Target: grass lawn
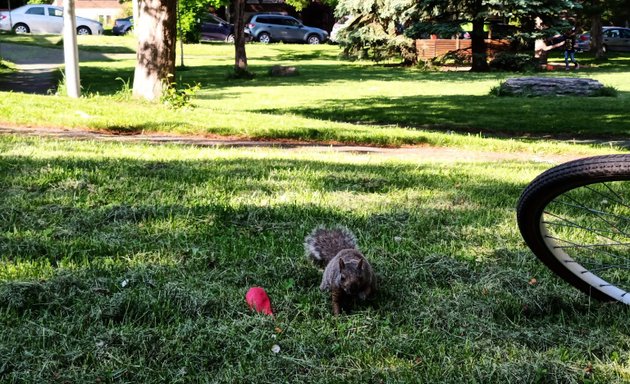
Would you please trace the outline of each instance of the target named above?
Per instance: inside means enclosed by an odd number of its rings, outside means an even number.
[[[12,64],[1,59],[1,56],[0,58],[0,75],[4,74],[8,74],[13,72],[15,70],[13,65]]]
[[[233,47],[225,44],[185,45],[185,69],[176,72],[176,81],[180,87],[198,83],[202,86],[193,101],[195,109],[175,110],[130,99],[128,92],[135,64],[134,41],[131,37],[89,36],[80,39],[80,49],[103,54],[81,64],[81,73],[84,96],[80,101],[58,96],[38,96],[4,93],[0,99],[0,123],[23,125],[98,129],[130,133],[154,131],[256,138],[394,145],[412,144],[469,145],[468,135],[547,139],[626,139],[630,133],[630,57],[619,55],[600,65],[587,57],[580,57],[585,69],[575,73],[554,72],[537,74],[543,76],[578,76],[591,77],[619,90],[619,97],[570,97],[502,98],[487,96],[490,90],[509,77],[523,74],[496,72],[483,74],[421,71],[415,68],[396,68],[365,62],[341,61],[337,46],[269,45],[247,44],[250,67],[257,75],[253,81],[229,80],[225,77],[233,64]],[[266,71],[274,64],[297,65],[301,76],[289,78],[271,78]],[[7,41],[59,47],[59,38],[7,36]],[[527,151],[530,140],[516,146]]]
[[[311,149],[296,150],[260,148],[226,149],[30,139],[4,135],[0,137],[0,382],[210,382],[214,383],[343,382],[518,382],[609,383],[630,381],[629,307],[593,302],[555,277],[539,263],[522,242],[515,224],[515,202],[526,184],[549,165],[530,162],[477,162],[394,160],[372,155]],[[380,290],[374,301],[358,307],[352,314],[334,318],[330,312],[330,298],[318,290],[320,272],[304,258],[302,240],[318,224],[344,224],[356,232],[360,245],[377,272]],[[247,288],[257,285],[267,288],[275,308],[276,318],[252,314],[243,301]]]

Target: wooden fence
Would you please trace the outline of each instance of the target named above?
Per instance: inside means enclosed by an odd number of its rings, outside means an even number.
[[[420,60],[426,60],[441,56],[453,51],[466,50],[470,53],[471,45],[471,39],[421,39],[416,41],[416,51]],[[488,54],[491,58],[497,51],[507,50],[509,47],[509,41],[505,40],[492,40],[486,39]]]

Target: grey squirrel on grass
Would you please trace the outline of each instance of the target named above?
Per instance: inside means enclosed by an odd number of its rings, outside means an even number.
[[[355,235],[345,227],[337,227],[330,229],[321,226],[316,228],[305,238],[304,245],[307,256],[318,266],[324,268],[320,290],[332,292],[332,309],[334,315],[339,315],[342,308],[347,308],[351,300],[357,298],[364,300],[376,292],[376,280],[371,266],[365,257],[358,249]]]

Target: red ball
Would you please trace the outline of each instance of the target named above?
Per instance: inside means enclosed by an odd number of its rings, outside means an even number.
[[[261,312],[267,315],[273,315],[270,299],[264,289],[259,287],[253,287],[248,290],[245,297],[246,301],[250,308],[258,312]]]

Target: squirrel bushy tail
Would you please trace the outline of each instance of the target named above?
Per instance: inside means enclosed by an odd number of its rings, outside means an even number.
[[[323,226],[319,226],[312,231],[306,238],[304,244],[305,250],[309,258],[311,258],[315,264],[324,269],[328,263],[342,250],[347,249],[353,249],[358,250],[356,237],[351,231],[344,227],[338,226],[329,230]]]
[[[371,265],[357,247],[356,238],[352,232],[344,227],[337,227],[330,229],[320,226],[307,236],[304,243],[306,253],[313,262],[324,269],[320,286],[321,291],[330,291],[332,295],[333,314],[339,315],[342,307],[348,307],[348,301],[357,298],[363,300],[371,296],[376,291],[376,280]]]

